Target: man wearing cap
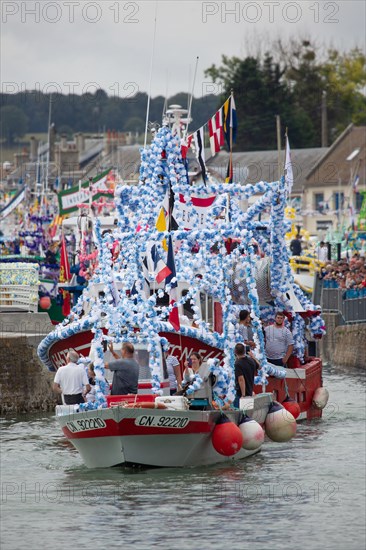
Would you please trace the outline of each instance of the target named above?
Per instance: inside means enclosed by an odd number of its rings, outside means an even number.
[[[287,362],[292,354],[294,341],[291,331],[284,326],[285,314],[281,311],[276,313],[274,324],[266,327],[264,331],[265,335],[266,352],[267,360],[274,365],[281,366],[286,366]]]
[[[53,389],[56,393],[63,394],[64,403],[68,405],[80,404],[85,402],[83,395],[85,393],[89,393],[91,389],[85,369],[82,365],[77,364],[79,357],[78,353],[71,348],[66,355],[67,364],[57,370],[54,380]]]

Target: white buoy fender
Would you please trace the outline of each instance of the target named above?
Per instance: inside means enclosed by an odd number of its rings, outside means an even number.
[[[265,422],[265,431],[267,436],[274,442],[286,442],[293,438],[296,433],[297,425],[296,421],[292,414],[275,401],[270,407]]]
[[[264,440],[264,432],[262,428],[259,423],[247,416],[243,416],[242,420],[240,421],[239,426],[241,432],[243,436],[243,441],[242,448],[249,450],[255,450],[259,448],[263,444]]]
[[[312,401],[313,406],[318,409],[323,409],[327,404],[329,397],[329,393],[327,389],[323,387],[320,387],[315,390],[314,395]]]

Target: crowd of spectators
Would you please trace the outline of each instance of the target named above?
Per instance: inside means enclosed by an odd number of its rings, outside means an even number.
[[[352,298],[366,295],[366,271],[365,258],[356,251],[350,259],[344,258],[339,261],[332,261],[328,263],[322,268],[321,273],[324,288],[339,288],[346,291],[344,298]]]

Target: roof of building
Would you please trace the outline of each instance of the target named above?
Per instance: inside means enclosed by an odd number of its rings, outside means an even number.
[[[233,163],[234,181],[246,184],[253,184],[261,181],[274,181],[278,180],[278,151],[256,151],[254,152],[237,152],[233,153]],[[318,148],[296,149],[291,150],[291,156],[294,178],[293,194],[301,193],[306,183],[306,176],[312,168],[329,149],[320,147]],[[223,150],[214,157],[209,159],[206,163],[209,170],[213,169],[225,179],[229,158],[229,153]],[[282,153],[282,162],[284,165],[284,153]]]
[[[358,175],[360,179],[359,184],[364,186],[366,173],[366,126],[355,126],[351,123],[325,153],[319,159],[306,176],[306,185],[323,185],[335,186],[333,185],[352,183],[352,180]]]

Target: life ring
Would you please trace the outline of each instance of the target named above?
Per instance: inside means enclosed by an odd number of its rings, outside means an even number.
[[[138,402],[134,403],[129,403],[125,405],[125,408],[139,408],[158,409],[167,409],[167,408],[163,403],[147,402]]]

